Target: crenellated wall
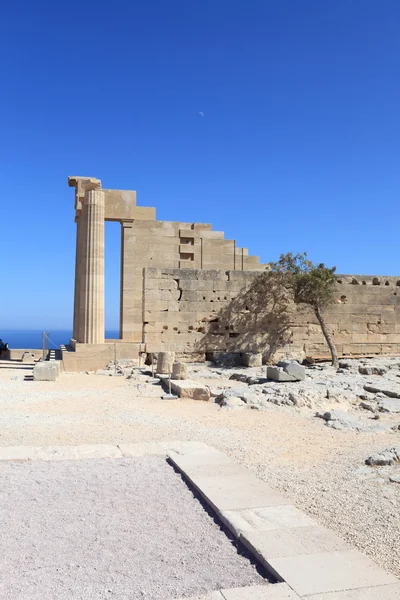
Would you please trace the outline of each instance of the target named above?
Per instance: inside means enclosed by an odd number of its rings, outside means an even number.
[[[254,351],[268,353],[269,350],[281,356],[326,356],[328,350],[319,325],[312,311],[304,306],[291,306],[289,311],[279,311],[279,300],[282,290],[268,288],[255,271],[166,269],[145,268],[143,278],[143,338],[147,351],[172,350],[184,353],[222,351],[231,352]],[[325,318],[340,355],[359,354],[400,354],[400,278],[392,277],[352,276],[345,275],[338,278],[337,293],[337,302],[326,311]]]

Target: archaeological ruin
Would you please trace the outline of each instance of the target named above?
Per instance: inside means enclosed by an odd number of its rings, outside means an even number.
[[[320,328],[313,313],[305,308],[293,306],[289,316],[279,311],[279,290],[268,289],[258,275],[269,267],[261,264],[258,257],[249,255],[247,249],[237,247],[235,241],[225,239],[223,232],[213,230],[211,224],[157,221],[154,208],[136,206],[136,191],[104,189],[99,179],[86,177],[68,177],[69,186],[75,188],[76,254],[73,335],[70,346],[61,348],[65,371],[101,368],[114,358],[117,349],[118,358],[136,358],[143,352],[175,351],[184,360],[202,360],[213,353],[263,353],[265,359],[274,356],[296,358],[330,356]],[[326,312],[326,320],[340,356],[387,354],[392,355],[400,354],[400,277],[338,275],[337,302]],[[104,297],[104,221],[115,221],[121,223],[120,337],[116,340],[105,339]]]

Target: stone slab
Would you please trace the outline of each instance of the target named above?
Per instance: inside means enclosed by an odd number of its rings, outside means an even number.
[[[400,583],[393,584],[378,586],[367,588],[362,588],[337,592],[330,592],[326,593],[309,595],[304,597],[304,600],[400,600]]]
[[[254,554],[259,558],[260,562],[268,569],[272,558],[294,557],[302,555],[313,555],[323,553],[351,550],[349,546],[332,532],[326,528],[317,524],[309,526],[303,526],[291,528],[278,528],[261,531],[254,530],[241,533],[240,539],[245,546]]]
[[[194,456],[198,457],[204,455],[216,453],[220,453],[217,450],[201,442],[191,441],[174,441],[150,442],[146,442],[127,444],[119,444],[118,446],[124,457],[133,457],[149,455],[168,455],[170,451],[179,456]]]
[[[268,531],[285,528],[309,527],[315,526],[318,524],[302,511],[292,505],[288,504],[284,505],[273,506],[244,510],[224,511],[220,514],[225,522],[229,522],[231,530],[234,530],[237,536],[243,533]]]
[[[377,566],[373,561],[354,550],[349,551],[327,552],[282,558],[274,558],[269,561],[270,571],[279,579],[284,581],[301,596],[310,596],[318,594],[384,585],[398,583],[398,579]]]
[[[188,475],[189,479],[196,488],[209,504],[219,513],[225,510],[243,509],[284,504],[288,504],[287,499],[250,473],[235,475],[215,476],[205,477]]]
[[[137,457],[149,455],[159,455],[161,456],[166,454],[165,448],[161,444],[157,442],[143,442],[145,443],[125,444],[119,444],[118,447],[124,457]]]
[[[35,447],[37,446],[22,446],[0,447],[0,460],[80,460],[94,458],[121,458],[122,454],[117,446],[102,444],[95,445],[67,446]]]
[[[224,600],[301,600],[299,596],[285,583],[278,583],[262,586],[251,586],[226,590],[224,589],[220,591]]]
[[[204,477],[247,474],[248,471],[222,452],[215,450],[215,453],[210,454],[204,453],[188,455],[182,455],[170,450],[167,454],[168,457],[175,466],[188,477]]]

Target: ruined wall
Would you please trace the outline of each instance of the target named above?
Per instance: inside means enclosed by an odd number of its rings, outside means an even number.
[[[147,220],[126,220],[122,223],[122,237],[121,302],[121,337],[124,341],[141,342],[143,334],[143,267],[158,267],[180,269],[210,269],[259,270],[265,268],[256,256],[249,256],[246,248],[238,248],[234,240],[225,240],[223,232],[213,230],[210,224]]]
[[[170,349],[179,352],[243,351],[274,352],[281,356],[324,356],[329,353],[317,321],[312,312],[306,307],[291,306],[289,311],[280,309],[282,290],[269,288],[256,276],[260,273],[252,271],[145,268],[143,275],[143,339],[149,352]],[[400,279],[392,277],[384,278],[341,276],[337,288],[337,301],[326,313],[326,321],[336,344],[339,354],[400,354]]]

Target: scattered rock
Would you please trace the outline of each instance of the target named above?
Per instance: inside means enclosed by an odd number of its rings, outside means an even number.
[[[275,381],[282,382],[294,381],[298,381],[299,380],[295,377],[287,373],[280,367],[268,366],[267,371],[267,378]]]
[[[351,368],[351,367],[350,363],[342,361],[340,361],[339,364],[339,368],[345,370],[347,370]]]
[[[296,380],[301,381],[305,380],[306,372],[305,367],[296,362],[290,362],[289,364],[283,367],[284,371],[289,375],[290,375],[296,379]]]
[[[384,399],[379,402],[378,407],[380,412],[395,413],[400,413],[400,400],[392,399]]]
[[[327,389],[327,398],[332,401],[340,403],[354,403],[357,399],[354,393],[350,390],[345,389],[341,388],[329,387]]]
[[[233,380],[245,383],[249,382],[248,381],[248,377],[246,374],[242,373],[233,373],[229,378],[229,380]]]
[[[358,370],[360,374],[367,375],[377,375],[382,376],[387,373],[387,369],[386,369],[382,367],[372,366],[359,366]]]
[[[370,384],[366,384],[365,386],[364,384],[364,390],[374,393],[381,393],[391,398],[396,398],[400,399],[400,386],[387,387],[384,383],[385,387],[378,386]]]
[[[383,452],[372,455],[365,460],[365,464],[372,466],[378,466],[393,465],[400,462],[400,447],[395,447],[384,450]]]
[[[394,483],[399,483],[400,485],[400,468],[398,468],[389,476],[389,480]]]
[[[334,410],[323,413],[316,413],[315,417],[323,418],[326,422],[326,426],[339,430],[370,431],[374,431],[378,432],[382,431],[386,431],[391,427],[387,425],[373,425],[364,421],[355,415],[341,410]]]
[[[234,409],[241,409],[246,408],[246,403],[240,398],[236,396],[223,396],[222,398],[218,400],[219,405],[220,403],[221,408]]]
[[[371,402],[366,401],[364,400],[358,405],[362,408],[369,411],[374,413],[377,409],[377,406]]]

